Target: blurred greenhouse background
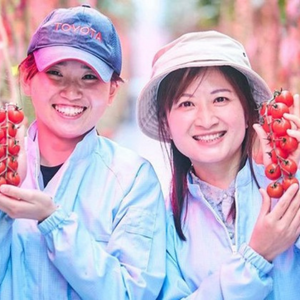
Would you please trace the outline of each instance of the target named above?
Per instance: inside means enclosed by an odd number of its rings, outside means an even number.
[[[18,80],[17,66],[25,57],[29,39],[35,29],[45,16],[54,8],[74,6],[88,3],[110,17],[120,34],[123,48],[123,67],[122,76],[126,81],[113,105],[109,109],[99,124],[99,131],[103,134],[136,151],[147,158],[153,163],[165,189],[168,185],[167,166],[164,161],[159,144],[150,140],[140,133],[135,122],[135,108],[138,95],[150,75],[152,58],[157,50],[164,44],[186,32],[215,29],[232,36],[241,42],[245,46],[253,67],[267,82],[272,90],[283,88],[295,93],[300,92],[300,0],[157,0],[93,0],[89,1],[61,0],[0,0],[0,73],[0,96],[2,101],[11,101],[20,103],[24,110],[29,122],[34,118],[30,101],[25,96],[21,95]]]

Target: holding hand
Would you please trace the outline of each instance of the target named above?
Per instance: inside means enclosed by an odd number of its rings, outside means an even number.
[[[299,236],[300,232],[300,193],[298,184],[292,184],[280,199],[272,211],[271,208],[271,200],[265,190],[261,189],[260,192],[263,198],[263,202],[260,213],[253,231],[249,246],[267,260],[271,262],[275,257],[289,248],[296,240]]]
[[[25,189],[9,185],[2,185],[0,188],[0,210],[4,211],[8,215],[12,218],[20,218],[31,219],[36,220],[40,222],[50,216],[57,208],[51,197],[45,193],[41,191],[29,189]]]

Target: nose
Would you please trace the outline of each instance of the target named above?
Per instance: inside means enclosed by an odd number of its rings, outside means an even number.
[[[195,119],[195,125],[198,126],[202,127],[206,129],[209,129],[215,125],[219,122],[219,120],[217,116],[214,112],[214,110],[209,107],[205,105],[203,105],[197,109]]]
[[[70,101],[74,101],[82,98],[82,90],[79,83],[73,80],[65,83],[60,92],[61,97],[62,97],[69,100]]]

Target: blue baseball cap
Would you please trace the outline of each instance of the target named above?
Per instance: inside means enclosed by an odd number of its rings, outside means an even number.
[[[53,11],[48,15],[40,25],[32,37],[28,49],[27,54],[33,53],[38,70],[43,71],[52,65],[62,61],[72,59],[84,62],[96,72],[101,77],[104,82],[110,82],[113,72],[120,75],[122,63],[122,55],[120,41],[115,28],[109,18],[87,5],[77,6],[79,7],[67,8],[60,8]]]

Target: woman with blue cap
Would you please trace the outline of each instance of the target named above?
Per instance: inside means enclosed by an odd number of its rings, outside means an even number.
[[[161,288],[165,274],[165,208],[159,181],[150,163],[132,152],[99,135],[96,130],[96,124],[115,97],[119,86],[122,61],[120,42],[114,26],[106,16],[86,5],[78,7],[54,10],[45,19],[32,37],[28,50],[28,56],[19,66],[21,83],[25,94],[31,98],[37,119],[29,127],[26,141],[27,163],[27,174],[20,187],[5,185],[0,186],[0,300],[75,299],[156,299]]]
[[[259,137],[264,153],[270,148],[264,131],[258,123],[259,119],[259,104],[274,97],[264,80],[251,68],[246,52],[240,43],[226,35],[215,31],[187,33],[160,49],[154,57],[151,78],[142,91],[138,103],[138,123],[143,132],[150,137],[164,142],[169,154],[172,171],[170,198],[167,202],[167,275],[159,299],[170,300],[180,299],[231,300],[237,299],[250,300],[268,299],[273,300],[294,300],[299,298],[300,288],[300,194],[298,184],[291,185],[279,200],[270,199],[265,189],[270,180],[266,178],[263,165],[259,165],[252,159],[253,145],[256,138],[255,129]],[[293,128],[288,130],[288,134],[300,141],[299,96],[294,95],[294,107],[297,115],[285,114],[284,118],[292,122]],[[299,163],[300,146],[293,154],[294,159]],[[265,163],[271,160],[266,154]],[[299,172],[295,175],[299,180]]]

